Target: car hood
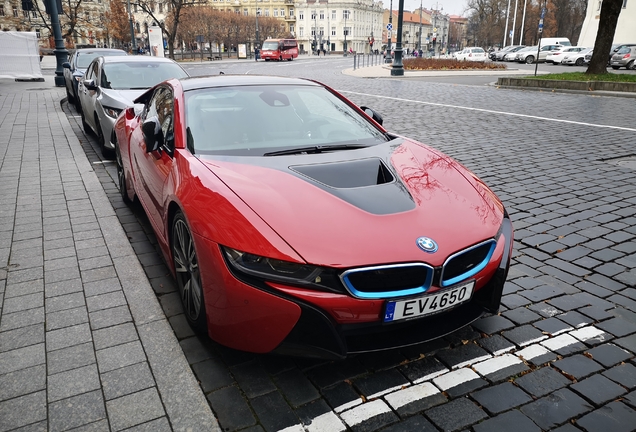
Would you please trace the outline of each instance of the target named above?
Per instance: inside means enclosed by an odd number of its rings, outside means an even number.
[[[424,145],[399,138],[388,143],[362,149],[309,155],[261,157],[224,157],[200,156],[200,160],[289,244],[307,262],[318,265],[345,267],[391,262],[425,261],[433,265],[441,265],[449,255],[468,246],[495,236],[500,227],[504,212],[501,202],[484,184],[454,160]],[[428,254],[417,247],[416,240],[422,236],[432,238],[440,246],[436,253]],[[226,245],[248,251],[246,245]]]
[[[147,90],[123,90],[103,89],[102,87],[102,104],[107,106],[119,109],[123,109],[134,104],[134,100]]]

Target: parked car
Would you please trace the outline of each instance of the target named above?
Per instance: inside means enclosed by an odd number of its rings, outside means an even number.
[[[617,44],[612,44],[609,55],[608,61],[608,65],[610,65],[613,55],[615,55],[620,50],[625,47],[629,47],[636,46],[636,44],[635,44],[615,43]]]
[[[471,323],[486,311],[497,312],[513,248],[513,229],[505,208],[491,190],[465,167],[430,147],[384,130],[381,116],[370,108],[358,107],[336,91],[314,81],[294,78],[246,75],[221,75],[165,81],[137,98],[134,106],[123,111],[116,121],[114,138],[120,189],[125,202],[137,197],[145,210],[176,281],[186,319],[195,330],[226,346],[243,351],[341,358],[351,354],[405,346],[440,337]]]
[[[498,61],[504,61],[504,59],[505,55],[512,51],[512,52],[516,52],[523,48],[525,46],[521,45],[512,45],[506,47],[501,50],[496,52],[495,55],[495,60]]]
[[[517,61],[522,62],[529,64],[533,63],[536,61],[540,62],[544,62],[548,54],[553,51],[562,49],[563,45],[560,44],[556,45],[546,45],[542,46],[539,50],[539,57],[537,61],[537,51],[536,46],[534,51],[524,52],[522,56],[518,56]]]
[[[593,49],[586,54],[584,58],[585,64],[589,64],[591,60],[593,53]]]
[[[97,57],[89,66],[83,80],[79,83],[78,92],[81,109],[82,124],[86,132],[92,131],[97,135],[101,150],[104,156],[110,156],[114,150],[110,138],[115,119],[124,108],[133,105],[133,100],[149,88],[167,79],[188,77],[188,75],[182,67],[172,60],[159,57],[138,56],[116,57]]]
[[[76,99],[78,85],[90,63],[98,56],[126,56],[127,54],[124,50],[117,49],[84,48],[86,49],[77,49],[71,56],[68,62],[63,62],[65,84],[68,103],[75,103],[77,107],[79,103]]]
[[[524,53],[532,52],[536,53],[537,51],[537,47],[535,46],[527,46],[520,49],[515,52],[507,54],[504,58],[505,61],[519,61],[520,58],[526,54]]]
[[[486,61],[486,53],[484,49],[480,47],[469,47],[465,49],[460,53],[456,56],[456,60],[469,61]]]
[[[623,46],[611,57],[610,66],[616,70],[622,67],[624,67],[629,70],[630,69],[634,69],[636,56],[636,46]]]
[[[555,65],[560,64],[563,58],[566,54],[573,53],[577,53],[582,51],[586,49],[586,47],[570,46],[563,46],[558,49],[556,49],[548,53],[546,57],[546,63],[551,63]]]
[[[561,64],[571,66],[571,65],[582,66],[585,64],[585,57],[589,54],[591,59],[592,48],[587,48],[579,52],[573,52],[564,54],[564,56],[561,60]]]

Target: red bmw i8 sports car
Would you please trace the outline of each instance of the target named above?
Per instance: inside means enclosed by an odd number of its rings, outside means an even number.
[[[462,165],[433,148],[384,130],[381,116],[370,108],[356,106],[331,88],[313,81],[280,77],[223,75],[166,81],[148,91],[118,117],[111,139],[115,145],[120,189],[126,202],[138,197],[154,229],[164,255],[174,274],[188,321],[194,329],[229,347],[252,352],[342,358],[349,354],[405,346],[441,337],[470,323],[486,312],[497,312],[510,263],[514,230],[502,203],[484,183]]]

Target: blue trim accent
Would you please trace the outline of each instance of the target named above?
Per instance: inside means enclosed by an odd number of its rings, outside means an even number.
[[[465,273],[448,280],[442,280],[440,283],[441,287],[445,287],[453,285],[458,283],[475,275],[485,268],[490,260],[495,250],[497,243],[493,239],[489,252],[482,262],[478,265],[469,271]],[[460,253],[456,255],[462,255]],[[444,266],[447,264],[446,262]]]
[[[395,291],[373,292],[363,292],[356,289],[351,283],[349,279],[349,274],[361,271],[371,270],[373,268],[367,268],[358,270],[354,270],[346,272],[341,277],[341,279],[349,291],[354,297],[364,299],[384,299],[409,296],[423,293],[427,291],[432,284],[434,270],[432,267],[426,266],[428,272],[423,286]],[[393,266],[380,266],[383,268],[390,268]]]
[[[420,237],[416,239],[416,243],[419,248],[424,251],[428,253],[435,253],[438,249],[438,244],[432,239],[428,237]],[[433,245],[430,247],[425,247],[423,243],[428,243],[429,242]]]

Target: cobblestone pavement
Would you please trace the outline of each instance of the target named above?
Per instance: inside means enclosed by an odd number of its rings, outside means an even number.
[[[114,165],[108,161],[101,163],[93,148],[84,147],[188,360],[223,431],[376,431],[481,431],[599,430],[633,431],[636,427],[636,240],[636,172],[616,159],[632,156],[636,129],[633,125],[634,102],[630,99],[503,90],[485,86],[457,86],[416,81],[351,78],[339,72],[350,65],[346,59],[322,59],[287,63],[232,63],[187,67],[192,74],[260,72],[270,74],[304,76],[317,79],[341,91],[357,103],[370,106],[384,115],[386,128],[432,145],[455,157],[487,182],[504,201],[516,229],[515,252],[499,315],[484,318],[457,333],[431,343],[380,353],[353,356],[344,361],[330,362],[248,354],[226,349],[207,339],[195,337],[186,324],[172,280],[157,251],[149,224],[140,207],[123,205],[116,190]],[[93,141],[82,133],[71,107],[66,109],[81,142]]]

